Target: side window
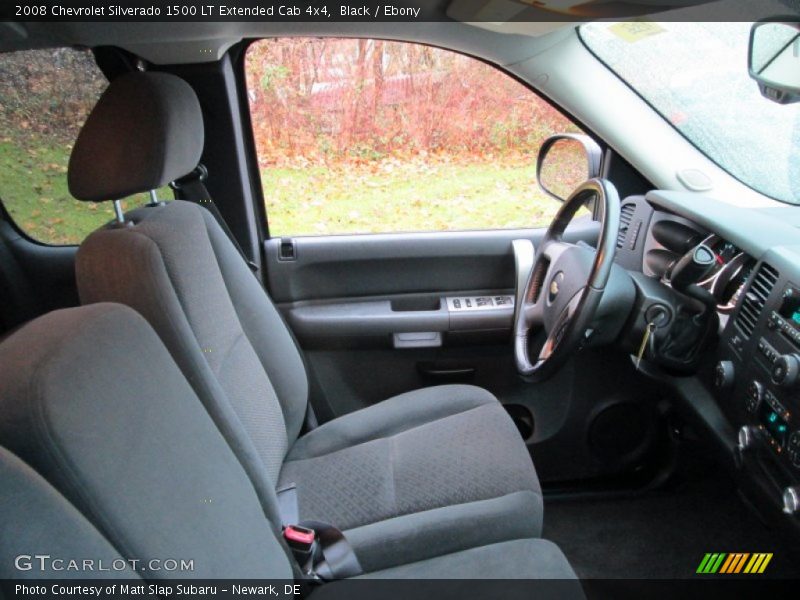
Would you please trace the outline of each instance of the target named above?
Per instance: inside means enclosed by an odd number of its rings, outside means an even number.
[[[246,56],[246,79],[270,232],[272,236],[511,228],[547,225],[560,205],[538,188],[534,171],[540,142],[555,132],[581,132],[578,127],[556,109],[508,75],[473,58],[419,44],[363,39],[264,39],[251,45]]]
[[[47,244],[77,244],[90,232],[113,217],[113,210],[109,203],[98,204],[79,202],[70,196],[67,185],[67,166],[72,146],[89,112],[107,85],[107,81],[97,66],[91,52],[64,48],[23,51],[0,54],[0,200],[16,223],[30,237]]]

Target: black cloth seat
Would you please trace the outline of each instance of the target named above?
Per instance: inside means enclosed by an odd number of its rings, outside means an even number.
[[[176,559],[193,562],[191,568],[139,572],[148,579],[177,578],[226,578],[293,580],[291,560],[279,541],[280,523],[269,519],[247,474],[151,326],[130,308],[113,304],[98,304],[53,312],[25,325],[0,345],[0,443],[31,466],[38,475],[0,450],[0,575],[19,577],[7,563],[24,548],[65,559],[135,560],[146,567],[153,560]],[[576,579],[561,551],[549,541],[527,538],[480,546],[364,575],[369,578],[453,579],[462,578]],[[319,591],[332,597],[351,597],[345,588],[323,586]],[[582,594],[577,581],[569,592],[576,598]],[[136,577],[128,569],[117,576]]]
[[[542,503],[539,483],[528,451],[499,402],[486,391],[470,386],[444,386],[416,391],[342,417],[300,436],[308,405],[308,380],[300,354],[278,311],[210,212],[195,203],[175,201],[129,211],[124,225],[112,223],[88,236],[77,255],[77,280],[82,303],[117,302],[134,308],[153,326],[244,467],[272,519],[281,519],[276,489],[296,485],[299,519],[323,520],[345,531],[365,569],[380,569],[503,540],[541,535]],[[131,73],[113,81],[94,109],[75,144],[68,171],[72,195],[85,200],[113,199],[159,187],[195,169],[203,147],[203,123],[198,100],[189,86],[177,77],[161,73]]]

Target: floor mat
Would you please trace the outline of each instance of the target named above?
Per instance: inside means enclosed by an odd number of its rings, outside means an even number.
[[[771,552],[775,555],[764,574],[774,577],[797,577],[800,570],[797,552],[778,540],[778,536],[764,525],[737,495],[733,483],[726,478],[714,477],[642,496],[611,499],[545,500],[544,537],[560,545],[580,578],[636,578],[657,579],[692,578],[706,552]]]

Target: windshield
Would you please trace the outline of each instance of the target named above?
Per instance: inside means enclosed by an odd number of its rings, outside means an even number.
[[[762,97],[747,71],[747,54],[750,23],[661,23],[639,22],[617,23],[597,22],[581,26],[581,38],[592,52],[650,104],[673,126],[701,151],[736,178],[761,193],[787,203],[800,204],[800,104],[779,105]]]

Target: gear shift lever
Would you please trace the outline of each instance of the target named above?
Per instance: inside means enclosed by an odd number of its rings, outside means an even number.
[[[714,310],[716,306],[716,300],[711,293],[695,284],[708,276],[716,263],[717,259],[716,253],[705,244],[700,244],[688,252],[673,265],[669,272],[669,277],[672,288],[703,303],[707,309]]]
[[[700,281],[706,277],[716,263],[716,255],[713,250],[704,244],[700,244],[692,250],[688,252],[675,263],[670,270],[669,276],[672,287],[676,290],[682,292],[688,287]]]

